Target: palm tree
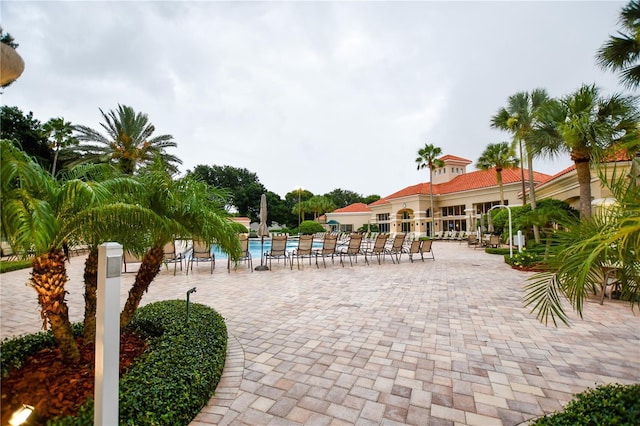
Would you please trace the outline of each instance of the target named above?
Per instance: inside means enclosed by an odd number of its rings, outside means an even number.
[[[526,153],[531,209],[535,211],[536,205],[535,188],[535,183],[533,171],[533,158],[536,151],[535,150],[531,140],[532,132],[538,121],[538,111],[549,99],[548,95],[545,89],[534,89],[530,94],[527,92],[519,92],[509,97],[507,107],[499,109],[497,113],[491,119],[491,127],[507,131],[513,134],[514,142],[519,145],[520,161],[524,163],[523,143]],[[526,205],[526,191],[525,184],[524,169],[521,168],[522,182],[523,205]],[[533,226],[535,241],[540,243],[539,227]]]
[[[608,41],[598,50],[596,57],[598,63],[602,68],[620,72],[620,78],[621,82],[631,88],[637,88],[640,84],[640,66],[639,62],[640,54],[640,2],[636,0],[632,0],[621,10],[619,21],[622,27],[617,36],[610,36]]]
[[[332,201],[328,198],[323,196],[317,196],[315,195],[300,204],[303,211],[310,212],[314,212],[314,221],[321,215],[328,211],[335,210],[335,206]]]
[[[430,209],[432,221],[431,220],[430,237],[433,237],[434,219],[433,190],[433,169],[444,167],[446,163],[438,158],[442,155],[442,151],[440,147],[436,147],[431,144],[425,144],[425,146],[418,150],[418,157],[414,160],[418,164],[417,169],[418,170],[425,168],[425,167],[429,169],[430,183]]]
[[[219,191],[192,176],[187,176],[174,181],[164,168],[164,163],[158,159],[152,166],[139,175],[139,179],[147,189],[145,205],[159,216],[165,218],[164,226],[148,228],[139,233],[139,237],[148,242],[151,247],[144,255],[120,318],[121,327],[126,326],[132,318],[143,296],[158,273],[163,261],[165,244],[173,241],[176,236],[188,236],[210,243],[214,242],[233,259],[238,259],[240,252],[239,240],[224,208],[225,201]]]
[[[73,127],[70,122],[66,122],[62,117],[51,119],[43,125],[43,131],[44,135],[49,141],[49,147],[53,150],[54,155],[51,174],[55,177],[58,158],[59,153],[61,149],[69,147],[71,145],[77,144],[78,142],[72,135],[73,131]]]
[[[583,217],[591,217],[591,174],[590,169],[592,160],[601,156],[603,150],[619,143],[626,143],[631,139],[637,140],[639,114],[637,107],[637,99],[633,97],[626,97],[616,94],[609,97],[602,97],[598,88],[594,85],[583,85],[577,91],[558,100],[552,100],[541,109],[540,120],[534,135],[536,142],[539,146],[541,154],[553,157],[568,152],[575,164],[580,194],[580,212]]]
[[[177,146],[171,135],[152,136],[156,128],[150,123],[147,114],[137,113],[130,106],[118,105],[117,111],[111,111],[107,114],[100,109],[105,122],[100,124],[106,132],[106,137],[97,131],[85,126],[75,126],[77,140],[88,143],[79,147],[84,154],[81,162],[109,162],[117,165],[124,174],[133,174],[139,166],[151,163],[155,156],[160,156],[165,163],[169,172],[173,173],[177,172],[177,165],[183,162],[177,157],[165,152],[165,148],[172,148]]]
[[[78,244],[89,229],[101,229],[108,218],[103,213],[103,201],[112,197],[112,187],[73,176],[57,181],[50,174],[9,141],[3,139],[0,143],[1,161],[2,208],[0,213],[2,220],[2,234],[7,237],[14,250],[33,254],[30,284],[37,292],[44,328],[49,324],[64,359],[75,363],[80,356],[74,340],[65,299],[65,285],[68,279],[66,272],[64,246]]]
[[[500,195],[500,203],[504,206],[504,196],[502,178],[502,170],[517,167],[519,160],[515,156],[514,148],[507,142],[500,142],[502,143],[489,144],[478,160],[476,166],[477,168],[485,171],[490,169],[495,168],[496,176],[496,181],[499,187]]]

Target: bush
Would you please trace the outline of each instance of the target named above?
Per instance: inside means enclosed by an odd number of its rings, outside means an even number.
[[[298,233],[307,235],[314,234],[320,232],[326,232],[326,230],[322,225],[317,222],[313,221],[303,221],[300,225],[298,229]]]
[[[150,349],[121,377],[119,403],[121,425],[188,425],[213,395],[223,371],[227,344],[227,330],[223,319],[215,310],[200,304],[191,304],[189,322],[186,322],[186,303],[182,300],[173,300],[153,303],[139,308],[128,327],[148,338]],[[47,332],[6,340],[1,344],[3,376],[13,366],[19,367],[25,358],[43,348],[56,345],[51,332]],[[57,419],[48,424],[54,425],[93,425],[93,400],[88,400],[76,417]],[[74,333],[82,334],[82,326],[74,323]]]
[[[574,399],[567,404],[562,411],[539,418],[531,425],[542,426],[596,425],[600,426],[615,425],[637,425],[640,418],[640,384],[629,385],[613,384],[608,384],[589,389],[576,395]]]
[[[513,256],[508,263],[516,267],[524,268],[529,267],[542,261],[542,257],[537,253],[530,251],[528,251],[523,248],[523,252],[515,252]]]
[[[18,260],[16,261],[4,261],[0,262],[0,273],[3,273],[23,269],[31,267],[31,260]]]

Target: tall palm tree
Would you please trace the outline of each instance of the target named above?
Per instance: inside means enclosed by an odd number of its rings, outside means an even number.
[[[504,205],[504,197],[502,177],[502,170],[518,167],[519,160],[515,156],[514,148],[507,142],[500,142],[502,143],[490,144],[486,146],[485,150],[477,161],[476,168],[486,171],[495,167],[496,177],[496,181],[499,187],[500,197],[500,203]]]
[[[50,325],[64,359],[75,363],[80,357],[74,340],[65,299],[65,285],[68,279],[66,272],[64,246],[78,244],[89,228],[101,229],[109,218],[103,214],[103,201],[112,197],[112,187],[73,176],[58,181],[9,141],[4,140],[0,142],[0,170],[2,190],[1,204],[2,233],[9,241],[14,250],[33,254],[30,284],[37,292],[44,326]]]
[[[151,163],[155,156],[161,156],[171,174],[177,172],[177,164],[183,163],[180,159],[173,155],[166,153],[165,149],[178,146],[171,135],[152,136],[155,130],[154,125],[150,123],[147,115],[142,113],[136,113],[131,106],[118,105],[117,111],[104,112],[100,109],[104,122],[100,125],[106,132],[106,136],[97,131],[86,126],[75,126],[77,139],[82,143],[79,149],[84,155],[80,161],[87,162],[109,162],[115,164],[124,174],[132,174],[142,165]]]
[[[580,194],[580,211],[582,217],[591,217],[591,162],[602,154],[603,150],[619,143],[628,143],[631,138],[637,142],[639,114],[636,97],[627,97],[617,94],[607,97],[601,96],[598,88],[594,85],[583,85],[576,91],[559,99],[548,102],[541,110],[540,118],[534,137],[542,155],[554,156],[568,152],[575,164]]]
[[[532,93],[524,92],[519,92],[509,97],[507,107],[501,108],[498,111],[491,119],[491,127],[507,131],[513,135],[514,143],[519,144],[520,158],[521,163],[524,164],[524,160],[523,143],[526,157],[528,171],[529,193],[532,211],[536,209],[535,183],[533,171],[533,159],[536,151],[531,140],[532,132],[538,121],[538,110],[550,99],[545,89],[533,89]],[[521,169],[522,177],[522,183],[523,205],[526,205],[526,191],[525,184],[524,169]],[[535,225],[533,228],[536,242],[540,242],[539,228]]]
[[[309,212],[313,212],[315,220],[321,215],[328,211],[335,210],[335,206],[331,200],[327,197],[314,195],[309,199],[301,203],[302,210]]]
[[[442,155],[442,151],[440,147],[436,147],[431,144],[425,144],[425,146],[418,150],[418,157],[414,160],[417,164],[417,170],[424,169],[425,167],[429,169],[430,183],[430,206],[431,218],[430,237],[433,237],[435,223],[434,218],[433,191],[433,169],[444,167],[446,163],[438,158]]]
[[[76,144],[79,142],[72,136],[73,132],[73,127],[71,123],[64,120],[62,117],[51,119],[43,125],[43,132],[49,143],[49,147],[53,150],[54,155],[51,174],[55,177],[58,158],[60,150]]]
[[[141,229],[138,236],[149,243],[150,248],[144,255],[120,318],[121,327],[127,326],[140,303],[143,295],[159,272],[163,261],[165,244],[173,241],[176,236],[187,236],[210,243],[214,242],[233,259],[237,259],[240,253],[239,240],[224,208],[225,201],[214,188],[192,176],[187,176],[174,181],[164,168],[164,163],[158,160],[138,176],[147,190],[144,200],[138,200],[165,220],[165,226]]]
[[[620,81],[630,88],[637,88],[640,84],[640,2],[636,0],[632,0],[623,8],[620,14],[619,22],[622,27],[617,36],[610,36],[609,38],[598,51],[596,57],[598,63],[602,68],[620,72]]]

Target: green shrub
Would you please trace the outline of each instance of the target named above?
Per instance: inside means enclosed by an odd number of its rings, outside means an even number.
[[[27,268],[31,268],[31,260],[18,260],[16,261],[4,261],[0,262],[0,273],[8,272]]]
[[[509,248],[497,248],[487,247],[486,249],[485,247],[485,252],[489,254],[504,255],[508,255],[510,252]]]
[[[528,267],[538,263],[542,260],[542,256],[535,252],[529,251],[523,248],[523,252],[515,252],[512,258],[507,262],[513,266],[520,267]]]
[[[565,407],[562,411],[539,418],[531,425],[543,426],[596,425],[600,426],[615,425],[638,425],[640,417],[640,384],[627,385],[615,384],[608,384],[589,389],[576,395]]]
[[[211,308],[200,304],[191,304],[188,324],[186,320],[186,304],[184,299],[152,303],[139,309],[128,327],[148,338],[149,348],[142,357],[138,359],[120,380],[119,408],[121,425],[188,425],[212,396],[222,374],[226,355],[227,331],[223,318]],[[25,358],[43,348],[56,345],[52,334],[47,332],[6,340],[1,345],[3,376],[12,366],[19,367]],[[50,425],[70,425],[81,426],[93,424],[93,400],[88,400],[76,417],[68,417],[49,421]],[[74,334],[82,334],[82,326],[74,323]]]
[[[298,229],[298,233],[308,235],[326,231],[325,229],[322,225],[317,222],[313,221],[303,221],[300,225]]]

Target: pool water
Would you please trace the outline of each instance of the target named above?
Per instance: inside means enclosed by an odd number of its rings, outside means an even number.
[[[249,239],[249,251],[251,254],[252,259],[256,259],[260,260],[262,252],[267,253],[271,248],[271,239],[264,239],[264,246],[261,250],[261,239]],[[213,244],[212,249],[216,259],[227,259],[227,254],[221,251],[219,247]],[[287,252],[291,251],[297,248],[298,244],[298,239],[287,240]],[[322,241],[313,241],[313,248],[322,248]]]

